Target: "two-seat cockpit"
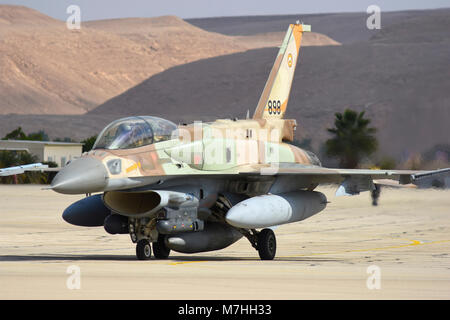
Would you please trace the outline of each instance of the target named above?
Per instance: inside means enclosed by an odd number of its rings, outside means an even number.
[[[174,139],[177,135],[177,126],[172,122],[161,118],[149,116],[140,116],[138,117],[132,117],[124,118],[114,121],[102,130],[95,143],[93,149],[106,149],[111,150],[136,148],[167,140]]]

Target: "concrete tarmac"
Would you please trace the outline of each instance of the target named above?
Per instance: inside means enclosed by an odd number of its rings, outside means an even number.
[[[0,185],[0,299],[314,299],[450,299],[450,191],[403,189],[383,189],[378,207],[372,207],[368,192],[352,197],[334,197],[335,187],[318,188],[332,201],[324,211],[302,222],[280,226],[275,231],[277,238],[277,258],[273,261],[260,261],[257,253],[244,238],[224,250],[190,255],[172,252],[168,260],[136,261],[135,246],[127,235],[108,235],[103,228],[85,228],[69,225],[61,218],[62,210],[83,196],[64,196],[35,185],[22,186]],[[73,281],[79,270],[79,282]]]

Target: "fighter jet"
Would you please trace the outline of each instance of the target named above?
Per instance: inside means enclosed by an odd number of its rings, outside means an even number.
[[[324,168],[316,155],[290,144],[293,140],[296,120],[284,119],[303,34],[311,30],[310,26],[297,23],[289,26],[252,118],[242,119],[222,119],[206,123],[196,122],[182,126],[156,116],[139,116],[120,119],[109,124],[99,135],[92,150],[73,161],[58,173],[49,188],[63,194],[86,194],[85,198],[74,203],[63,211],[63,220],[78,226],[95,227],[103,226],[109,234],[129,234],[132,242],[136,244],[136,255],[139,260],[155,259],[167,259],[171,250],[183,253],[196,253],[224,249],[245,236],[256,250],[262,260],[273,260],[276,254],[276,239],[273,226],[301,221],[325,209],[327,202],[325,195],[314,190],[320,184],[338,183],[337,195],[352,195],[375,190],[374,179],[391,179],[403,184],[416,183],[421,177],[444,173],[391,170],[337,169]]]

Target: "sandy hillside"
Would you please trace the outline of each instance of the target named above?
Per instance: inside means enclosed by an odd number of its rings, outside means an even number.
[[[240,41],[250,49],[253,49],[269,47],[279,47],[285,35],[284,31],[279,32],[275,32],[261,33],[253,35],[238,36],[234,36],[235,39]],[[340,45],[340,43],[336,41],[325,35],[319,33],[313,32],[304,33],[302,40],[302,46],[329,46]]]
[[[312,26],[312,31],[325,35],[343,44],[349,44],[368,41],[376,31],[370,30],[366,27],[366,21],[368,17],[363,7],[361,7],[361,12],[338,13],[305,14],[299,13],[288,15],[244,16],[224,17],[200,18],[187,19],[186,21],[207,31],[220,33],[226,35],[252,35],[285,31],[288,25],[298,20],[303,22]],[[444,11],[450,9],[437,9],[435,10],[421,10],[399,11],[388,12],[383,10],[381,24],[383,29],[395,24],[400,23],[414,19],[420,19],[424,16],[438,16]],[[415,27],[415,29],[420,29],[420,24]],[[438,23],[436,28],[440,28],[440,23]]]
[[[347,108],[366,112],[377,128],[381,153],[400,159],[411,153],[424,152],[438,144],[450,144],[448,133],[450,117],[449,101],[450,49],[450,10],[428,11],[420,17],[405,19],[374,33],[369,41],[333,46],[311,46],[302,48],[291,92],[287,117],[298,120],[297,139],[310,138],[316,151],[329,136],[326,129],[332,126],[335,112],[342,112]],[[107,112],[118,117],[139,114],[160,115],[176,121],[211,120],[218,117],[232,118],[237,117],[244,118],[248,109],[252,115],[277,53],[277,48],[264,48],[195,62],[172,68],[152,77],[91,111],[91,115],[100,115]],[[180,88],[175,93],[167,88]],[[192,110],[181,114],[178,110]]]
[[[68,30],[64,22],[56,20],[29,8],[18,6],[0,5],[0,67],[2,74],[0,81],[0,114],[82,114],[109,99],[123,92],[151,76],[174,66],[202,59],[244,51],[255,48],[279,45],[283,35],[278,33],[243,37],[234,37],[205,31],[173,16],[105,20],[82,23],[81,30]],[[303,44],[334,44],[334,40],[315,34],[307,37]]]
[[[16,43],[17,51],[3,47],[4,35],[0,35],[0,50],[9,50],[10,56],[0,55],[0,61],[20,59],[15,68],[23,73],[16,73],[11,68],[2,74],[17,80],[8,82],[0,79],[0,108],[5,108],[7,101],[13,101],[3,113],[15,112],[20,114],[0,114],[0,137],[21,125],[27,133],[44,130],[53,138],[71,137],[79,141],[98,133],[104,125],[116,118],[137,114],[156,115],[178,122],[214,119],[218,117],[244,117],[247,111],[253,112],[276,55],[277,48],[263,48],[278,45],[288,24],[299,18],[292,16],[263,16],[253,17],[211,18],[188,20],[188,24],[175,17],[165,17],[149,19],[123,19],[87,22],[80,33],[71,34],[91,41],[90,46],[68,40],[60,44],[46,40],[40,51],[22,49],[40,42],[33,39],[28,43]],[[287,116],[298,120],[297,139],[310,138],[314,149],[319,152],[322,143],[329,137],[325,128],[332,126],[334,114],[348,108],[365,111],[378,129],[381,153],[403,161],[412,153],[427,151],[438,144],[449,144],[448,125],[450,118],[449,100],[450,58],[450,9],[420,11],[388,12],[383,15],[381,31],[366,29],[363,13],[307,15],[303,19],[323,39],[334,39],[342,45],[311,46],[306,34],[292,89]],[[28,107],[62,109],[64,105],[78,111],[77,115],[22,114]],[[176,33],[174,23],[183,26],[180,30],[186,34],[200,35],[194,45],[181,47],[184,42],[171,34]],[[20,33],[21,28],[31,28],[25,24],[8,22],[3,9],[2,24],[9,23],[8,32],[30,37],[30,33]],[[63,23],[26,9],[43,21],[41,25],[57,25],[62,31],[58,34],[66,34]],[[206,36],[222,45],[226,42],[237,51],[227,55],[218,50],[219,45],[205,41]],[[94,105],[92,96],[97,96],[99,107],[94,109],[75,107],[59,96],[77,101],[79,106]],[[184,64],[184,58],[194,59],[199,47],[211,56]],[[59,53],[52,59],[45,58],[49,46],[53,50],[60,46]],[[79,62],[70,68],[62,64],[68,62],[60,56],[70,57]],[[32,66],[24,56],[36,57]],[[142,76],[146,72],[157,72],[149,77]],[[75,48],[77,52],[65,50],[65,46]],[[52,77],[38,78],[49,73],[52,69]],[[16,11],[16,20],[25,21]],[[37,68],[37,76],[27,74]],[[38,87],[42,95],[33,94]],[[170,63],[181,64],[169,68]],[[254,50],[246,50],[250,47],[261,48]],[[47,87],[59,89],[51,92]],[[33,32],[40,34],[36,26]],[[161,52],[172,52],[168,56]]]
[[[0,81],[0,113],[37,114],[80,114],[135,85],[145,79],[172,66],[210,57],[246,50],[246,48],[230,37],[211,33],[192,26],[177,17],[167,17],[127,21],[103,22],[99,25],[119,23],[121,29],[135,30],[135,33],[124,36],[118,33],[106,31],[99,27],[82,24],[81,30],[68,30],[63,22],[48,17],[26,7],[0,6],[0,67],[2,74]],[[145,28],[155,30],[151,33],[146,33]],[[145,25],[144,29],[139,28],[139,24]],[[147,34],[142,37],[139,32]]]
[[[189,24],[185,24],[183,38],[178,35],[178,29],[179,23],[184,21],[174,16],[164,16],[166,17],[148,18],[134,18],[120,19],[102,20],[86,22],[84,25],[90,28],[116,34],[141,43],[147,43],[153,48],[157,50],[162,50],[159,39],[172,37],[174,41],[163,44],[170,50],[179,49],[180,42],[185,41],[190,45],[190,37],[186,37],[187,35],[196,36],[199,32],[199,28]],[[232,35],[227,39],[241,45],[247,49],[252,49],[266,47],[279,47],[285,35],[286,31],[272,32],[263,32],[247,35]],[[302,41],[302,46],[313,46],[340,45],[340,43],[325,35],[315,32],[309,32],[304,34]],[[203,40],[206,42],[215,41],[214,36],[219,40],[223,39],[223,34],[212,32]],[[204,46],[199,42],[196,47],[199,51],[208,49],[210,45]],[[186,54],[182,52],[181,59],[185,57],[187,62]]]
[[[9,32],[8,27],[21,28],[21,27],[42,26],[58,25],[61,23],[59,21],[43,14],[35,10],[22,6],[4,5],[0,5],[0,26],[1,24],[0,32]]]

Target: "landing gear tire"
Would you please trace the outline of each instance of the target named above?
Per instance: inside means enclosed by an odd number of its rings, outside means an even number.
[[[156,259],[166,259],[169,257],[171,249],[170,251],[169,247],[168,249],[165,243],[165,236],[160,234],[158,237],[158,240],[151,245],[153,245],[153,249],[154,255]]]
[[[261,260],[273,260],[275,256],[276,252],[276,238],[274,232],[270,229],[264,229],[258,234],[257,243],[257,249]]]
[[[139,260],[150,260],[152,251],[150,243],[147,239],[142,239],[140,240],[139,240],[136,246],[136,255]]]

